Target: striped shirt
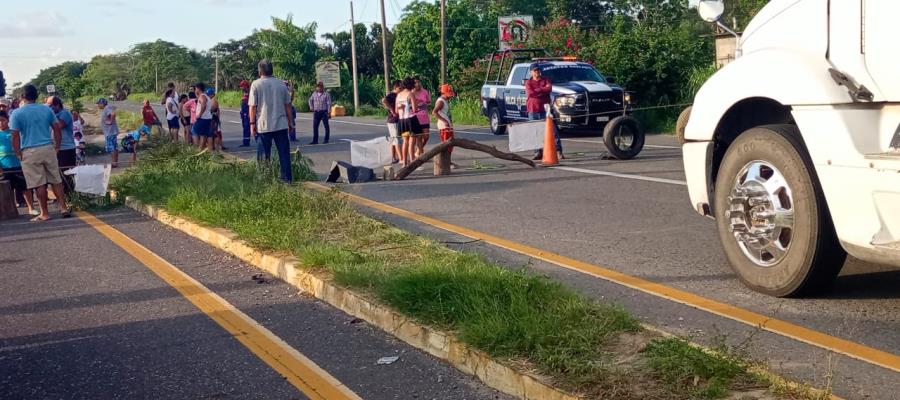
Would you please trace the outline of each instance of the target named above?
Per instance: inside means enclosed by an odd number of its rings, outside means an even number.
[[[331,99],[330,94],[326,91],[322,92],[314,91],[309,100],[309,106],[312,111],[328,111],[331,107]]]

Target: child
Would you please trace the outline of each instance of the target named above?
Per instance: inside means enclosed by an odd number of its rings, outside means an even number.
[[[454,132],[452,122],[452,118],[449,100],[455,96],[451,85],[447,84],[444,84],[440,86],[441,95],[437,100],[432,114],[436,119],[442,143],[454,138]],[[451,168],[453,169],[458,168],[456,164],[451,161]],[[447,150],[452,153],[452,146]]]
[[[139,129],[126,133],[121,143],[122,151],[124,153],[132,153],[132,165],[136,164],[138,146],[142,136],[148,136],[151,132],[149,127],[143,124]]]
[[[15,192],[15,200],[22,196],[28,209],[29,215],[36,216],[40,214],[33,206],[33,196],[32,191],[27,188],[20,162],[14,151],[12,143],[12,134],[9,128],[9,114],[5,111],[0,111],[0,171],[2,171],[2,176],[10,181],[11,185]],[[19,207],[18,200],[16,206]]]
[[[85,145],[82,131],[74,131],[73,136],[76,148],[76,165],[84,165],[86,160],[85,155]]]

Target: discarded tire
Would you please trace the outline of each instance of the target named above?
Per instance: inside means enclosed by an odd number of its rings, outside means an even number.
[[[623,160],[632,159],[640,153],[644,145],[645,139],[645,134],[639,122],[634,118],[630,116],[619,116],[610,121],[604,129],[603,136],[604,143],[612,156],[618,159]]]

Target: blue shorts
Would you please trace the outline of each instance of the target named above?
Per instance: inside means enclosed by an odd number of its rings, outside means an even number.
[[[106,151],[107,153],[111,153],[118,150],[118,145],[117,136],[113,135],[108,135],[105,137],[106,141]]]
[[[180,128],[179,123],[179,119],[176,117],[171,118],[173,119],[169,119],[167,120],[169,129],[178,129]]]
[[[212,129],[212,119],[198,119],[192,126],[191,131],[194,136],[212,137],[216,136]]]

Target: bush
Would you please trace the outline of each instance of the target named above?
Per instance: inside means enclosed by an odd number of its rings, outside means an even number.
[[[488,121],[486,117],[482,115],[480,97],[462,96],[451,102],[451,110],[454,124],[469,125],[484,126],[488,124]]]

